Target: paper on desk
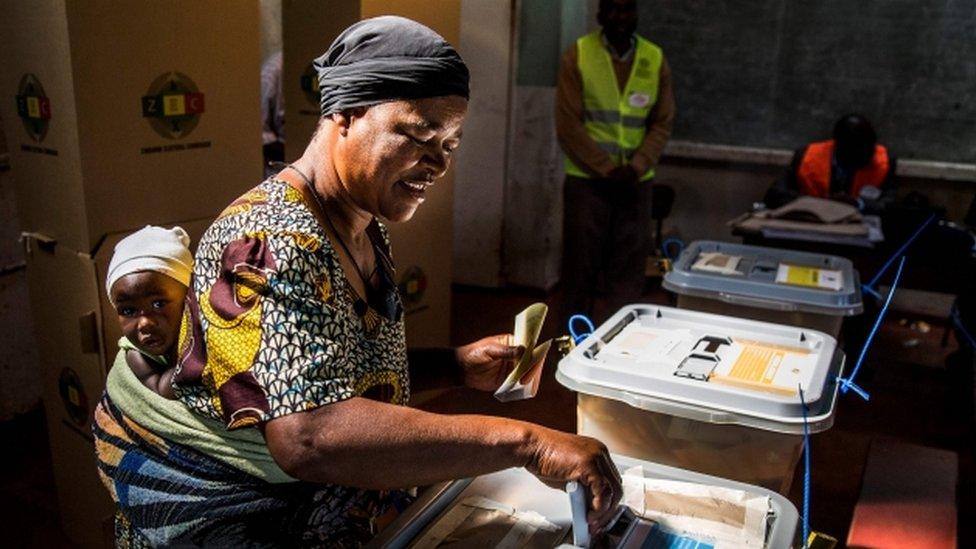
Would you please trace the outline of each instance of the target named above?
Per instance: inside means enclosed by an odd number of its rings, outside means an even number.
[[[542,303],[535,303],[528,307],[516,316],[515,321],[513,345],[523,346],[526,350],[517,362],[514,369],[495,392],[495,397],[502,402],[532,398],[536,395],[541,379],[541,374],[546,357],[551,344],[551,339],[537,346],[538,339],[549,307]]]
[[[623,479],[624,494],[622,503],[632,508],[638,515],[656,522],[664,528],[677,534],[711,542],[716,549],[745,547],[759,549],[764,547],[770,508],[769,498],[740,490],[694,483],[644,477],[640,467],[635,467],[625,472]]]
[[[857,222],[861,220],[862,216],[855,206],[838,201],[810,196],[802,196],[779,208],[762,212],[763,215],[771,219],[779,219],[811,222],[825,224],[836,224]]]

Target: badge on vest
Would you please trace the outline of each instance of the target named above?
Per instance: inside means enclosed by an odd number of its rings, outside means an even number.
[[[628,101],[629,106],[635,108],[644,108],[648,106],[650,102],[650,96],[647,94],[635,92],[629,96]]]

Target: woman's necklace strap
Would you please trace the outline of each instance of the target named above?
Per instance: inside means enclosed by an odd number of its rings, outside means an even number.
[[[375,268],[369,277],[365,276],[357,261],[344,241],[332,221],[325,207],[323,200],[317,191],[312,180],[294,165],[289,164],[287,167],[299,174],[307,186],[331,231],[336,237],[340,245],[352,263],[364,285],[367,290],[371,287],[370,280],[377,270]],[[372,247],[372,240],[370,237],[371,247]]]

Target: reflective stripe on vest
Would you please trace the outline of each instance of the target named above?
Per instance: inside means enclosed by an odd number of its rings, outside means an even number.
[[[808,146],[797,172],[797,180],[801,194],[822,198],[829,198],[833,155],[835,144],[833,140],[812,143]],[[882,145],[876,145],[874,156],[869,164],[856,171],[848,194],[849,198],[856,198],[860,196],[860,192],[866,185],[880,188],[888,174],[889,166],[889,159],[886,148]]]
[[[583,92],[584,125],[588,133],[601,148],[609,154],[615,165],[625,165],[643,141],[647,130],[647,119],[658,97],[659,75],[663,57],[661,48],[635,34],[636,46],[631,71],[622,94],[619,88],[611,57],[602,40],[600,30],[577,39],[578,67],[582,78]],[[584,178],[594,177],[565,158],[566,174]],[[641,175],[641,180],[651,179],[654,175],[653,168]]]

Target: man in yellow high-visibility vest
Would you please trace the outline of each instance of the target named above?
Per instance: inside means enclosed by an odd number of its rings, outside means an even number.
[[[556,122],[558,139],[566,157],[566,177],[564,190],[563,319],[576,312],[593,316],[596,295],[606,295],[606,314],[638,298],[643,287],[645,263],[650,249],[650,189],[655,167],[670,133],[675,109],[669,68],[659,47],[635,33],[638,13],[635,0],[600,0],[597,17],[602,29],[579,38],[562,56],[557,89]]]

